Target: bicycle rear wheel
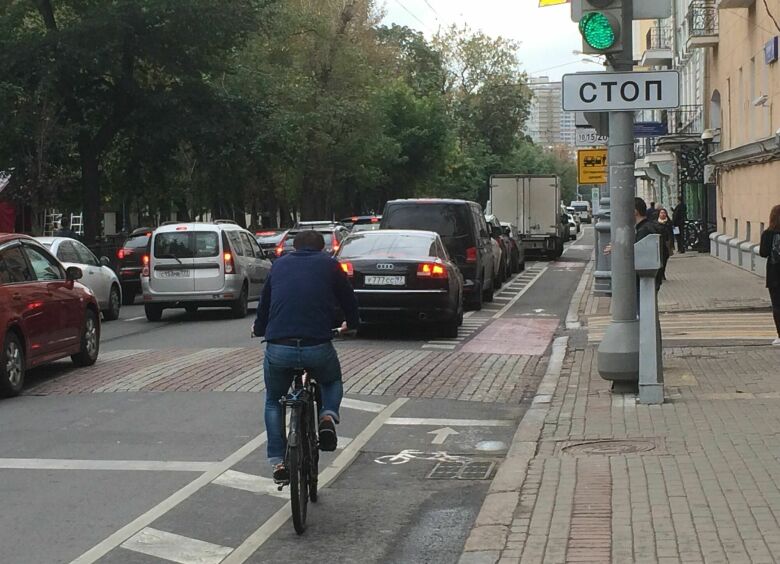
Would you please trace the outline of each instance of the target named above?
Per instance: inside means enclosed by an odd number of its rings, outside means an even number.
[[[299,407],[295,407],[292,412],[290,424],[290,436],[292,440],[288,440],[287,461],[290,480],[291,505],[294,528],[299,535],[303,533],[306,527],[307,507],[309,494],[308,487],[307,457],[305,452],[307,448],[308,440],[304,411]]]

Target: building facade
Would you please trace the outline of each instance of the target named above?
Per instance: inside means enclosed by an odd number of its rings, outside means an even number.
[[[575,117],[573,112],[566,112],[561,109],[561,82],[552,82],[545,76],[529,78],[529,87],[533,95],[526,127],[526,134],[537,144],[549,148],[556,148],[562,146],[573,149],[575,145]]]

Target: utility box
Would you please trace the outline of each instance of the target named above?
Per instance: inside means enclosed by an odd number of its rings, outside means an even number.
[[[635,251],[635,268],[638,276],[653,276],[662,268],[661,247],[661,236],[657,234],[652,234],[637,242],[634,247]]]

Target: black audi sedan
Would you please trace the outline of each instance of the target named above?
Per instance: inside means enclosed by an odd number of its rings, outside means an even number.
[[[350,279],[358,299],[361,323],[386,323],[392,321],[404,321],[431,326],[439,329],[442,336],[450,338],[456,337],[463,320],[463,278],[458,268],[450,259],[440,238],[435,232],[411,230],[380,230],[354,233],[344,240],[337,256],[343,270]]]

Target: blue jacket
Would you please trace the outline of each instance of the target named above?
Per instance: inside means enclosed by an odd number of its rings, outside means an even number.
[[[266,340],[291,338],[312,339],[327,341],[332,339],[332,330],[336,325],[336,308],[340,307],[344,313],[349,329],[357,329],[359,321],[357,301],[350,283],[337,260],[320,251],[298,250],[275,261],[265,284],[254,324],[255,336],[264,336]]]

